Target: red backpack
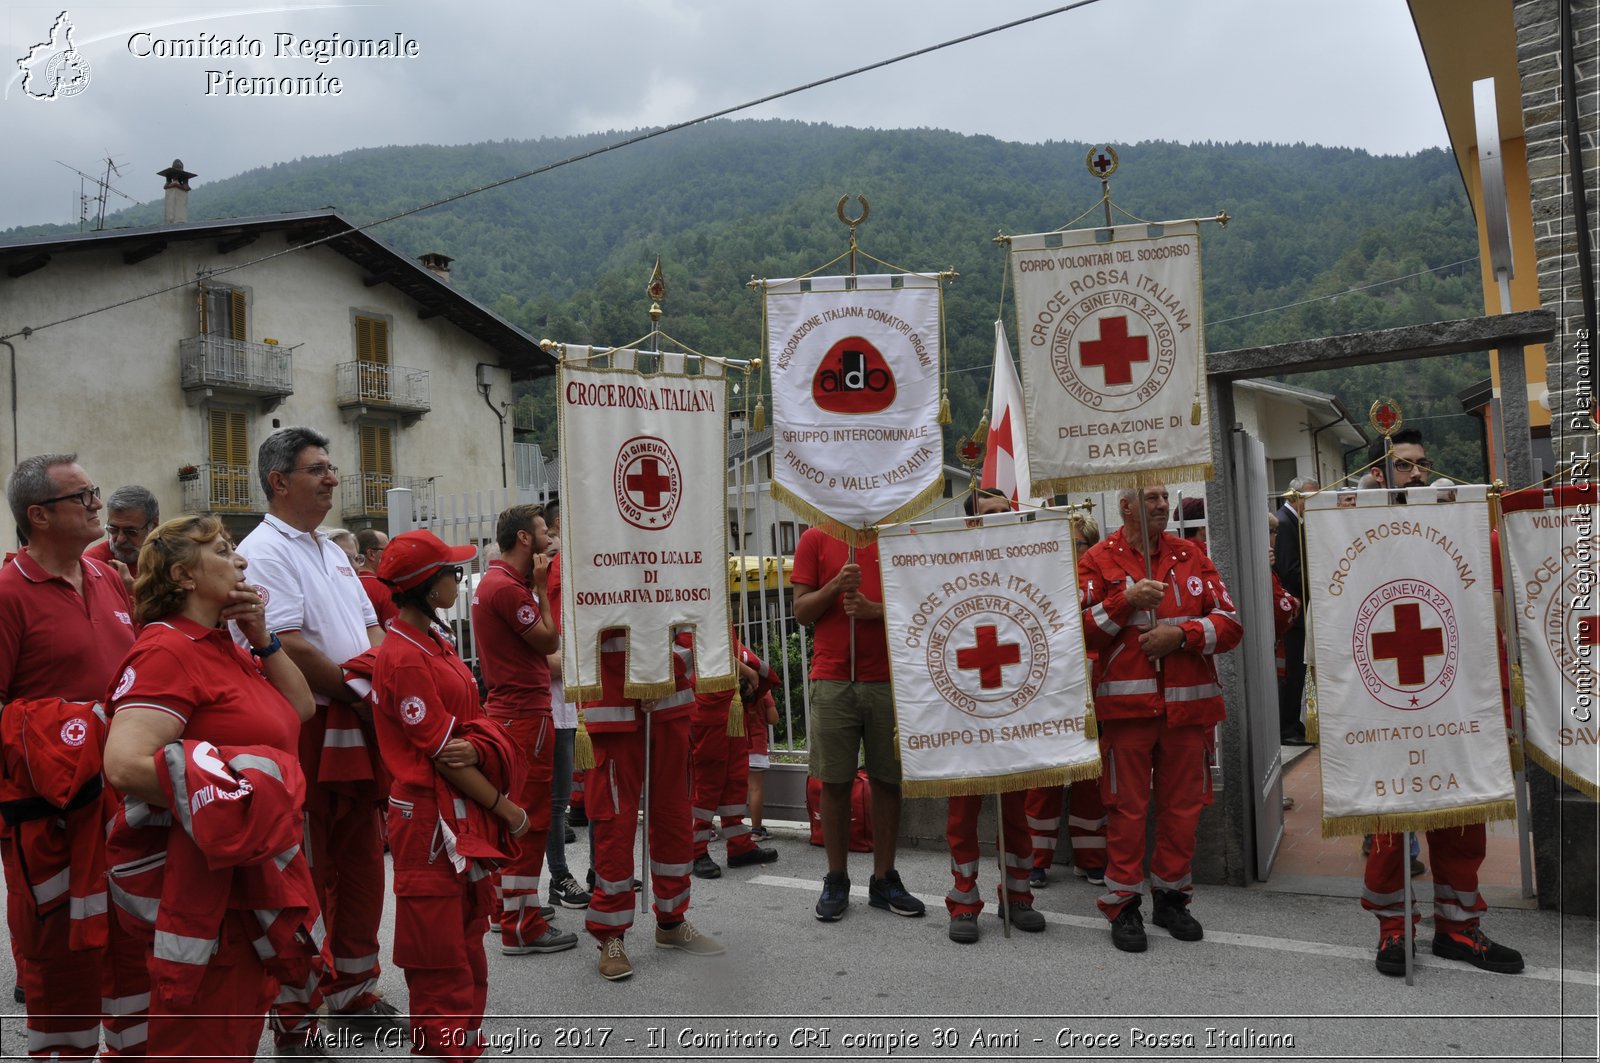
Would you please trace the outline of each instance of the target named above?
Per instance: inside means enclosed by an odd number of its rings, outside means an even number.
[[[851,803],[851,821],[849,839],[849,850],[855,852],[870,852],[873,848],[871,817],[871,785],[865,769],[859,769],[852,782]],[[810,829],[810,844],[817,846],[824,845],[819,807],[822,788],[822,782],[814,777],[807,777],[806,804]]]

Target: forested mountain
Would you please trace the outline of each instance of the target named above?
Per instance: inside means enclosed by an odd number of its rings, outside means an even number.
[[[710,123],[595,157],[379,226],[372,232],[409,255],[435,250],[454,256],[454,282],[536,337],[610,345],[632,341],[649,329],[643,286],[658,253],[669,285],[663,329],[706,354],[759,356],[761,299],[745,282],[810,271],[845,250],[847,235],[833,208],[840,194],[868,196],[872,213],[858,235],[863,251],[907,270],[956,269],[962,276],[947,292],[947,327],[956,436],[976,424],[983,403],[1005,258],[991,237],[1101,221],[1099,182],[1085,169],[1086,143],[1019,144],[934,130],[866,130],[770,120]],[[1111,190],[1116,205],[1144,220],[1203,217],[1227,210],[1231,224],[1203,226],[1207,348],[1217,350],[1483,313],[1474,224],[1454,158],[1438,148],[1400,157],[1304,145],[1146,143],[1124,146]],[[188,204],[192,220],[334,206],[353,221],[369,222],[623,139],[624,132],[583,137],[449,147],[387,147],[278,164],[207,183],[203,151],[175,143],[173,151],[202,173]],[[1441,467],[1461,477],[1482,476],[1477,427],[1461,413],[1455,392],[1488,374],[1487,353],[1415,364],[1297,376],[1289,382],[1335,392],[1360,416],[1381,392],[1404,402],[1408,420],[1428,432]],[[535,412],[547,447],[555,441],[547,383],[533,386],[518,400]],[[123,211],[111,225],[159,222],[160,203]]]

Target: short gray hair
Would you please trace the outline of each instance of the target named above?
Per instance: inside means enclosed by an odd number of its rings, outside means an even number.
[[[155,524],[160,522],[159,504],[153,493],[141,485],[129,484],[116,488],[106,501],[106,509],[112,513],[139,509],[143,511],[146,524]]]
[[[357,548],[358,542],[356,534],[348,529],[336,528],[323,533],[327,538],[336,543],[349,552],[359,552]]]
[[[299,452],[308,447],[328,448],[329,438],[312,429],[301,426],[292,426],[277,430],[266,438],[258,449],[257,460],[259,481],[269,501],[274,497],[269,474],[276,472],[288,475],[293,472]]]
[[[27,512],[30,507],[44,502],[55,494],[55,487],[48,472],[53,468],[77,463],[77,455],[73,453],[51,453],[24,458],[14,469],[7,483],[7,499],[21,538],[28,528]]]
[[[1314,489],[1320,489],[1320,483],[1315,477],[1304,476],[1293,478],[1289,483],[1285,498],[1291,493],[1305,494],[1309,488]]]

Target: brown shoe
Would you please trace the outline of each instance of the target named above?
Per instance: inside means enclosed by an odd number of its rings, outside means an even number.
[[[678,949],[700,956],[722,955],[726,948],[714,938],[702,935],[691,923],[686,920],[669,929],[658,926],[655,932],[655,944],[657,948],[668,949]]]
[[[634,971],[624,949],[622,936],[617,936],[605,940],[599,947],[600,954],[598,968],[601,975],[606,979],[612,981],[624,980],[632,976]]]

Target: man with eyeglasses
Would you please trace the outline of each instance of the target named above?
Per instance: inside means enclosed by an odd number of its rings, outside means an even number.
[[[0,704],[5,704],[8,728],[20,725],[29,741],[6,741],[0,797],[7,809],[1,846],[7,890],[7,919],[27,1007],[27,1047],[32,1056],[93,1059],[104,1031],[107,1055],[143,1054],[148,981],[141,943],[107,918],[104,880],[93,873],[104,861],[103,825],[113,809],[114,795],[102,789],[99,775],[78,786],[76,750],[105,738],[93,715],[55,701],[90,704],[103,700],[135,638],[130,601],[120,575],[109,566],[84,557],[84,550],[103,535],[101,493],[72,454],[45,454],[20,461],[7,484],[7,498],[23,545],[0,572]]]
[[[138,557],[145,539],[160,521],[159,504],[153,493],[143,486],[130,484],[117,488],[106,501],[106,539],[90,547],[83,555],[97,561],[118,562],[127,568],[130,580],[139,578]]]
[[[250,562],[250,577],[263,588],[267,626],[307,678],[317,702],[317,713],[300,728],[300,756],[307,784],[308,853],[335,963],[318,986],[282,986],[271,1017],[279,1056],[321,1056],[315,1010],[320,999],[327,1002],[331,1022],[367,1033],[404,1026],[398,1011],[374,992],[380,969],[378,933],[386,892],[378,807],[384,798],[375,781],[376,746],[371,730],[370,706],[345,680],[341,664],[382,642],[383,629],[346,552],[316,530],[331,509],[339,479],[327,453],[328,437],[306,427],[288,427],[270,434],[258,449],[258,475],[268,500],[268,514],[237,548]]]

